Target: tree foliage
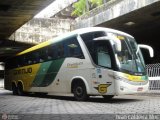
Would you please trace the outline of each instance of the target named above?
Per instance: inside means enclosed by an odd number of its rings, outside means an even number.
[[[79,16],[86,12],[87,11],[86,4],[86,0],[79,0],[79,1],[73,4],[74,10],[71,15]]]
[[[97,5],[98,6],[103,4],[103,0],[90,0],[91,4],[93,5]]]
[[[103,0],[79,0],[79,1],[73,4],[74,10],[71,15],[74,16],[80,16],[85,13],[89,11],[87,10],[91,10],[90,9],[98,6],[103,4]],[[90,6],[89,7],[89,8],[86,7]]]

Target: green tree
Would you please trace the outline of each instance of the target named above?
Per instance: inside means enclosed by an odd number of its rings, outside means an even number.
[[[98,6],[103,4],[103,0],[90,0],[91,4],[94,5]]]
[[[89,11],[90,9],[98,6],[103,4],[103,0],[79,0],[79,1],[73,4],[74,10],[71,15],[74,16],[80,16],[85,13]]]
[[[87,13],[86,0],[79,0],[79,1],[73,4],[74,10],[71,15],[75,16],[73,15],[78,16],[79,16],[85,13],[86,11]]]

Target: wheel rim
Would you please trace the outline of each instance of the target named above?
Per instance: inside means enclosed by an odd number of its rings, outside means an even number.
[[[83,83],[79,83],[75,85],[73,89],[74,96],[76,100],[81,101],[87,100],[88,97],[85,86]]]
[[[18,94],[21,95],[23,94],[23,89],[21,85],[19,86],[18,87]]]
[[[80,86],[79,85],[76,89],[76,92],[77,96],[82,96],[83,94],[83,88]]]
[[[19,87],[18,90],[18,94],[21,95],[21,91]]]
[[[18,94],[17,93],[17,90],[15,85],[12,85],[12,90],[14,95]]]

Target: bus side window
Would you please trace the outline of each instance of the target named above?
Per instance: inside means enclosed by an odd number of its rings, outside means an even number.
[[[108,41],[98,41],[96,45],[97,60],[98,65],[105,67],[111,68],[111,58],[109,52],[109,47],[108,49],[109,43]]]
[[[24,66],[25,62],[24,64],[24,55],[20,56],[17,58],[17,67],[19,67]]]
[[[57,59],[57,52],[56,45],[52,45],[48,47],[48,60],[55,59]]]
[[[13,58],[13,60],[12,58],[9,64],[9,68],[14,68],[18,67],[17,62],[18,62],[17,59]]]
[[[24,56],[23,60],[24,58],[23,65],[24,66],[28,64],[27,55],[24,55]]]
[[[57,56],[59,58],[63,58],[64,56],[64,45],[62,43],[58,43],[57,46],[58,53]]]
[[[52,60],[53,59],[53,55],[54,53],[51,46],[50,45],[47,49],[47,58],[48,60]]]
[[[67,52],[68,55],[66,56],[70,57],[74,57],[84,59],[84,56],[81,49],[76,37],[74,37],[70,38],[67,42],[67,45],[66,45],[68,48],[68,54]]]
[[[33,64],[32,53],[29,53],[25,55],[25,65],[28,65]]]
[[[40,61],[39,53],[40,52],[36,51],[35,52],[34,51],[32,55],[33,59],[33,64],[39,63]]]
[[[32,56],[29,56],[28,61],[28,65],[33,64]]]
[[[40,50],[40,62],[48,61],[47,60],[48,58],[47,49],[48,48],[44,48]]]
[[[94,62],[96,63],[97,62],[96,58],[96,54],[95,47],[96,47],[93,41],[93,39],[99,37],[106,36],[106,33],[102,31],[96,31],[98,32],[93,32],[82,34],[81,36],[89,51],[91,56],[92,56]]]

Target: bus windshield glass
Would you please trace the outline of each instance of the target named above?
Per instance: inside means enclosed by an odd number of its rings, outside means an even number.
[[[120,36],[117,37],[120,39],[121,43],[121,49],[122,47],[121,51],[117,51],[115,50],[117,61],[120,71],[131,74],[140,75],[144,75],[145,73],[145,64],[140,49],[138,49],[138,46],[134,39],[135,38]]]
[[[91,56],[94,63],[99,66],[108,68],[112,69],[126,73],[136,75],[144,75],[146,74],[145,69],[145,64],[140,49],[138,49],[138,46],[134,38],[127,36],[122,35],[115,33],[111,33],[99,31],[100,32],[94,32],[81,35],[81,36],[89,51]],[[106,40],[99,40],[95,41],[92,39],[100,37],[104,37],[105,36],[112,36],[116,37],[120,40],[121,46],[121,50],[116,50],[116,46],[110,43]]]

